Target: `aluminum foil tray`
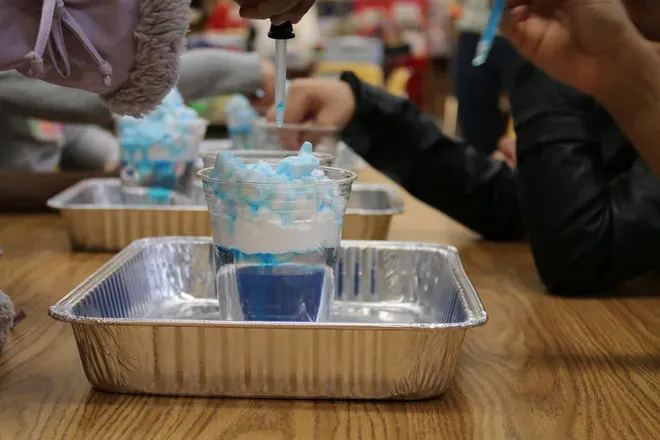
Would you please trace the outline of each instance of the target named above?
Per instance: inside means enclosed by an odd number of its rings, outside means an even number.
[[[292,398],[386,399],[419,399],[440,395],[452,379],[466,330],[485,323],[487,316],[479,297],[465,274],[456,250],[449,246],[392,242],[343,241],[339,256],[337,291],[331,322],[315,323],[281,323],[226,321],[216,320],[219,312],[215,294],[211,239],[206,238],[165,237],[135,241],[49,310],[50,316],[57,320],[71,323],[87,378],[95,388],[113,392],[175,395]]]
[[[130,194],[122,191],[119,179],[85,179],[48,200],[48,206],[60,211],[69,234],[73,249],[81,250],[117,251],[139,238],[165,236],[211,236],[211,227],[201,183],[196,184],[190,196],[173,193],[167,198],[153,199],[146,190],[132,190]],[[378,184],[354,184],[345,219],[343,233],[346,239],[384,240],[388,236],[392,216],[403,212],[403,203],[395,186]]]
[[[387,240],[393,216],[404,212],[404,204],[399,192],[394,185],[363,183],[354,183],[344,220],[342,235],[343,239],[350,240]]]
[[[79,250],[115,251],[123,248],[136,239],[158,236],[195,236],[210,235],[210,219],[206,208],[201,182],[195,186],[191,197],[172,192],[169,197],[155,199],[145,190],[132,189],[130,194],[123,191],[119,179],[87,179],[76,184],[48,200],[47,205],[51,208],[59,210],[70,238],[73,249]]]

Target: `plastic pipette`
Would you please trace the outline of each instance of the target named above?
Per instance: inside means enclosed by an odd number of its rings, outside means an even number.
[[[291,39],[295,37],[291,21],[278,25],[271,25],[268,35],[270,38],[275,40],[275,57],[274,61],[275,71],[275,89],[276,125],[280,128],[283,124],[285,107],[286,87],[287,57],[287,40]]]
[[[499,26],[505,6],[506,0],[495,0],[491,10],[486,28],[482,34],[478,44],[475,56],[472,62],[472,66],[479,66],[485,63],[489,54]]]

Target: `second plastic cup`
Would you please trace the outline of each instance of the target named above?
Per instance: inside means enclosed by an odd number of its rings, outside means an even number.
[[[314,146],[314,152],[327,153],[337,158],[337,148],[339,143],[338,136],[339,136],[337,127],[323,126],[304,124],[285,124],[280,128],[273,122],[269,122],[264,118],[260,118],[252,121],[253,132],[261,139],[262,148],[281,150],[293,146],[300,147],[304,141],[310,141]]]
[[[145,119],[120,118],[118,122],[119,126],[119,137],[122,159],[121,180],[124,188],[129,190],[133,187],[175,191],[187,194],[191,191],[196,169],[195,165],[201,142],[204,138],[207,126],[207,121],[202,119],[184,120],[173,123],[166,123]]]
[[[310,183],[292,183],[226,182],[211,177],[212,167],[200,171],[212,224],[213,238],[215,246],[216,288],[223,320],[312,322],[328,320],[335,292],[335,273],[344,215],[355,173],[341,169],[321,167],[330,181]]]

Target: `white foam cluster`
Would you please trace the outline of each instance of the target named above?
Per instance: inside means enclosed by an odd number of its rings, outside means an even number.
[[[262,210],[255,214],[249,212],[238,212],[236,220],[223,216],[214,216],[212,221],[213,227],[213,235],[215,244],[228,249],[237,250],[245,254],[276,254],[303,253],[326,248],[333,248],[339,245],[340,239],[341,223],[338,224],[336,216],[330,211],[316,213],[305,221],[298,220],[289,224],[284,224],[281,217],[272,211]]]
[[[214,200],[209,201],[209,208],[212,212],[215,244],[231,249],[235,249],[247,254],[305,252],[322,248],[338,246],[345,204],[338,185],[333,183],[319,167],[319,160],[313,156],[311,144],[305,143],[298,155],[285,158],[274,168],[264,161],[251,165],[246,165],[227,150],[219,154],[211,176],[224,182],[220,183],[203,182],[213,191]]]
[[[173,89],[155,110],[141,119],[124,116],[118,120],[118,126],[119,136],[122,147],[122,156],[125,161],[171,161],[192,160],[197,156],[195,146],[200,142],[204,135],[206,127],[194,110],[186,106],[182,97],[177,89]]]

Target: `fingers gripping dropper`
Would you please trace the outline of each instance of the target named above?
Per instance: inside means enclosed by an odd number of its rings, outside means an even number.
[[[291,39],[295,37],[293,30],[292,23],[289,21],[279,25],[271,25],[268,35],[270,38],[275,40],[275,57],[274,61],[275,69],[275,94],[276,116],[276,126],[281,127],[283,123],[285,107],[286,85],[287,61],[287,40]]]

